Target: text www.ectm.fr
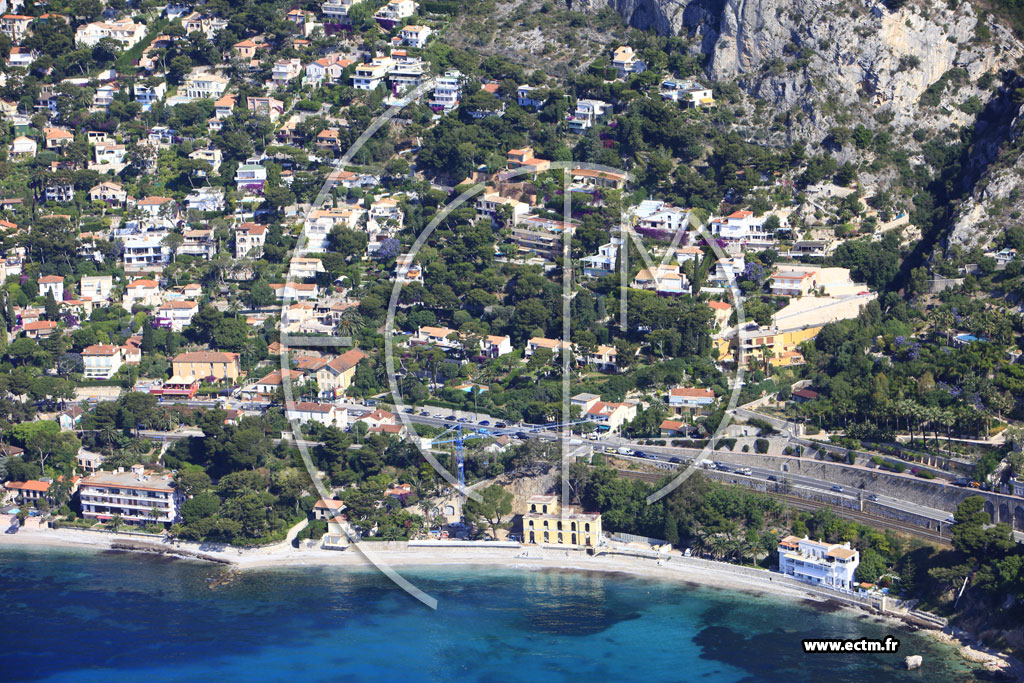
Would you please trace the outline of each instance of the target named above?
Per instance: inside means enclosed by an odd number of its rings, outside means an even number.
[[[857,639],[806,639],[802,641],[805,653],[893,653],[897,652],[900,644],[898,639],[888,636],[881,640],[863,638]]]

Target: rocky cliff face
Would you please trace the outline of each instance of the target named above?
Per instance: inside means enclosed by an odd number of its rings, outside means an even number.
[[[1024,152],[1021,148],[1021,132],[1024,127],[1024,110],[1018,109],[1017,114],[1005,134],[995,139],[1007,143],[1004,149],[991,151],[992,156],[999,155],[997,163],[985,173],[977,184],[971,197],[957,208],[946,241],[946,248],[987,247],[1000,236],[1007,226],[1019,223],[1024,213],[1024,193],[1021,189],[1024,184]]]
[[[1024,214],[1024,201],[1018,188],[1024,176],[1024,155],[1012,145],[1023,125],[1004,106],[998,126],[977,119],[980,110],[995,101],[1001,71],[1016,69],[1024,48],[1004,26],[979,16],[973,5],[963,1],[954,9],[945,3],[910,3],[893,13],[871,0],[850,3],[843,0],[572,0],[573,9],[613,7],[635,27],[656,30],[663,34],[689,34],[700,38],[701,52],[707,56],[707,76],[713,82],[736,80],[747,93],[772,105],[776,115],[785,115],[785,127],[770,134],[778,143],[801,139],[813,145],[822,141],[834,127],[862,123],[873,129],[883,126],[910,149],[946,130],[975,126],[981,134],[972,151],[970,184],[980,176],[973,197],[957,211],[947,245],[988,244],[1008,218]]]
[[[790,111],[791,136],[818,142],[836,119],[883,117],[897,127],[937,129],[971,124],[974,115],[957,107],[974,96],[984,101],[992,94],[975,84],[982,75],[1013,66],[1024,50],[1005,28],[986,22],[991,37],[983,42],[976,39],[979,18],[971,4],[962,3],[954,10],[945,5],[926,7],[906,6],[898,12],[841,0],[574,0],[573,6],[597,9],[608,5],[621,13],[632,25],[669,34],[687,33],[700,36],[711,81],[737,79],[748,92],[773,104],[778,111]],[[919,108],[920,97],[954,68],[967,72],[956,84],[955,92],[942,92],[942,107]]]
[[[599,9],[609,6],[623,16],[630,25],[645,30],[652,29],[663,35],[675,35],[680,33],[683,29],[697,25],[703,18],[704,5],[708,0],[569,0],[568,3],[573,9],[582,11]]]

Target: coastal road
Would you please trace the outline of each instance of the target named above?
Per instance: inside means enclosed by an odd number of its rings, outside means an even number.
[[[837,491],[833,482],[794,473],[784,473],[775,468],[747,466],[751,478],[765,480],[767,484],[788,482],[789,486],[806,491],[808,495],[827,494],[835,498],[844,498],[852,502],[862,495],[876,505],[900,512],[910,513],[943,525],[950,524],[952,512],[912,503],[901,499],[874,493],[867,489],[861,490],[842,487]],[[667,470],[675,468],[678,464],[669,462],[673,458],[689,461],[702,452],[698,449],[690,449],[667,446],[650,446],[617,437],[609,437],[594,441],[576,437],[572,438],[582,440],[598,451],[605,447],[627,446],[644,452],[649,457],[635,459],[641,462],[658,464]],[[421,406],[407,410],[404,417],[415,424],[447,429],[457,424],[452,418],[457,415],[468,419],[462,424],[465,429],[478,429],[478,420],[488,420],[491,424],[482,428],[493,430],[499,419],[480,413],[476,414],[430,406]],[[512,435],[526,431],[533,437],[554,441],[561,438],[561,434],[533,425],[511,424],[499,431]],[[170,433],[143,431],[141,435],[160,440],[185,438],[196,435],[198,431],[186,430]],[[733,476],[746,476],[735,472],[741,466],[727,461],[736,454],[730,451],[713,451],[708,454],[709,459],[721,459]],[[373,407],[351,402],[342,402],[337,405],[357,415],[372,411]],[[315,447],[318,442],[303,440],[299,442],[309,447]],[[1024,532],[1014,532],[1018,542],[1024,542]],[[861,466],[842,465],[851,469],[872,471]],[[207,406],[211,402],[198,402]]]

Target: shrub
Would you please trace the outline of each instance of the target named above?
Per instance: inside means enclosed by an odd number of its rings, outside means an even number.
[[[759,429],[762,434],[768,435],[776,433],[777,430],[768,422],[764,420],[756,418],[752,418],[748,420],[748,424]]]
[[[755,440],[755,452],[762,454],[767,453],[769,448],[769,441],[766,439],[760,438]]]
[[[928,470],[918,470],[916,474],[918,477],[929,480],[937,478],[935,474]]]
[[[806,435],[815,435],[820,433],[820,429],[814,425],[807,425],[804,430]]]
[[[726,438],[718,441],[718,445],[720,449],[732,451],[736,443],[736,438]]]

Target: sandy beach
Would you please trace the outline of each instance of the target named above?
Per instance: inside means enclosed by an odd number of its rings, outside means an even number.
[[[0,534],[0,552],[5,547],[49,547],[69,549],[118,550],[161,553],[178,558],[221,563],[227,572],[260,569],[308,567],[378,567],[401,572],[402,568],[441,566],[486,566],[525,570],[563,570],[617,573],[659,580],[684,582],[714,589],[751,592],[791,600],[807,601],[862,613],[858,608],[810,590],[776,581],[777,576],[767,571],[746,575],[731,571],[726,563],[696,562],[676,556],[660,560],[620,555],[590,556],[581,551],[568,551],[528,546],[515,548],[459,547],[405,547],[397,549],[381,549],[382,544],[365,543],[342,550],[326,550],[318,548],[296,548],[284,544],[258,549],[246,549],[181,542],[167,543],[120,534],[104,534],[80,530],[21,529],[17,534]],[[961,656],[970,661],[983,664],[989,670],[1002,672],[1014,680],[1024,680],[1024,665],[1009,655],[989,650],[970,640],[967,634],[924,628],[937,639],[959,648]],[[872,614],[873,618],[889,622],[903,628],[908,624],[896,613]]]
[[[652,559],[611,556],[591,557],[580,551],[566,551],[532,547],[513,548],[457,547],[446,548],[416,547],[388,550],[375,547],[381,544],[364,543],[344,550],[300,549],[280,544],[266,548],[241,550],[229,546],[215,549],[199,544],[183,542],[162,543],[123,534],[107,534],[71,529],[22,529],[17,534],[0,534],[0,546],[39,546],[101,550],[122,549],[131,545],[140,551],[161,549],[170,555],[219,562],[240,570],[295,567],[355,567],[460,566],[483,565],[528,569],[559,569],[623,573],[667,580],[686,581],[714,588],[755,591],[797,599],[823,601],[820,597],[771,582],[767,571],[762,581],[721,571],[694,567],[670,560],[660,565]]]

